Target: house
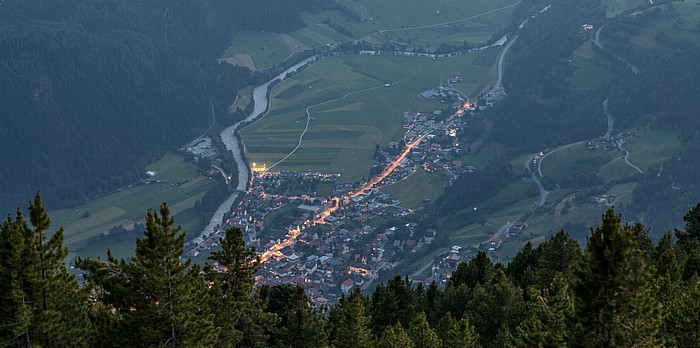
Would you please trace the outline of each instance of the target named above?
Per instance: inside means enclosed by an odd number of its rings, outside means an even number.
[[[365,277],[373,277],[374,273],[372,267],[368,265],[364,264],[360,262],[351,262],[349,266],[349,272],[358,275]]]
[[[354,282],[352,279],[346,279],[341,285],[341,291],[344,293],[349,293],[355,283]]]
[[[456,253],[450,253],[450,254],[445,260],[446,264],[447,264],[452,268],[456,268],[459,263],[461,262],[462,258]]]

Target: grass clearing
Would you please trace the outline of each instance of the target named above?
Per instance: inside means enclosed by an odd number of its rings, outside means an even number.
[[[230,106],[230,111],[234,111],[238,109],[245,110],[252,101],[252,92],[254,88],[253,86],[249,86],[242,89],[238,92],[238,97],[234,103]]]
[[[244,31],[237,31],[231,39],[232,45],[223,55],[225,57],[234,57],[242,55],[250,55],[256,69],[266,68],[278,63],[290,55],[293,51],[281,39],[279,35],[275,33],[256,30],[248,30]]]
[[[382,190],[390,194],[401,201],[401,206],[410,209],[416,209],[422,206],[426,199],[435,199],[444,189],[444,181],[441,174],[436,174],[430,175],[422,169],[420,169],[405,179],[391,185],[384,187]]]
[[[574,87],[578,89],[595,89],[610,81],[615,77],[615,73],[604,66],[606,59],[593,50],[591,41],[587,41],[574,51],[571,63],[577,68],[573,75],[570,79]]]
[[[169,182],[178,183],[192,178],[197,175],[198,169],[197,165],[188,161],[185,157],[176,154],[168,153],[155,162],[147,166],[147,170],[154,171],[157,173],[153,178],[153,180],[159,180],[162,182]]]
[[[545,158],[541,164],[543,176],[550,176],[559,179],[566,176],[583,172],[597,171],[599,167],[606,163],[611,159],[611,155],[600,149],[587,149],[585,144],[579,144],[556,152]]]
[[[418,94],[425,90],[439,86],[441,77],[451,76],[459,72],[476,85],[491,82],[495,77],[494,67],[473,64],[478,54],[465,55],[435,60],[419,57],[387,56],[350,56],[327,58],[279,84],[272,91],[273,98],[270,114],[258,122],[242,130],[241,135],[246,147],[249,160],[260,166],[264,164],[268,167],[285,157],[295,148],[306,125],[306,108],[310,107],[310,113],[313,118],[298,150],[275,168],[282,170],[320,170],[341,173],[346,180],[356,180],[368,175],[372,164],[375,143],[385,147],[390,141],[400,141],[406,132],[401,128],[402,112],[430,112],[437,108],[446,108],[438,102],[419,98]],[[391,87],[384,87],[384,83],[392,83]],[[472,89],[463,92],[472,93]]]
[[[597,175],[600,180],[604,182],[609,182],[613,180],[620,179],[629,176],[633,176],[638,174],[638,172],[624,161],[624,156],[618,155],[614,159],[600,167],[598,171]]]
[[[675,132],[664,130],[653,130],[640,134],[640,137],[634,137],[624,144],[624,147],[629,150],[630,154],[628,159],[632,163],[644,170],[655,164],[663,162],[671,158],[674,152],[680,149],[681,145],[680,140]]]

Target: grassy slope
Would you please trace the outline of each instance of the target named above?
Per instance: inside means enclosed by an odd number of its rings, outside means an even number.
[[[314,65],[303,72],[274,87],[271,113],[265,118],[241,132],[250,161],[269,166],[281,159],[295,147],[306,123],[306,107],[329,101],[333,102],[310,108],[310,113],[315,119],[311,123],[299,150],[280,165],[277,169],[308,170],[321,170],[341,173],[349,180],[357,180],[363,175],[367,175],[373,161],[372,156],[375,144],[386,146],[388,142],[400,140],[405,132],[401,127],[402,112],[431,111],[445,105],[421,99],[417,95],[424,90],[438,86],[441,77],[446,78],[460,71],[466,78],[462,90],[469,94],[482,83],[487,83],[493,79],[493,66],[472,64],[479,54],[474,54],[436,60],[416,57],[378,56],[353,56],[329,58]],[[351,95],[343,99],[335,100],[348,93],[369,89],[373,89]],[[390,87],[382,87],[385,82],[395,83]]]
[[[382,189],[401,201],[401,206],[410,209],[416,209],[422,206],[425,199],[435,199],[444,188],[444,181],[441,174],[428,175],[424,170],[420,169],[408,177]]]
[[[510,6],[476,18],[444,26],[438,23],[460,20],[478,15],[516,3],[512,0],[480,0],[467,4],[453,0],[419,1],[415,0],[407,1],[390,0],[386,1],[339,1],[367,20],[358,22],[349,19],[337,11],[321,11],[303,14],[306,27],[287,34],[282,34],[260,31],[240,31],[231,38],[231,46],[222,56],[229,57],[237,55],[249,55],[257,69],[269,67],[281,61],[294,52],[331,43],[362,39],[374,42],[390,42],[412,48],[420,46],[431,50],[444,43],[460,46],[466,41],[471,44],[482,44],[508,25],[515,6]],[[334,25],[344,27],[352,33],[351,37],[339,33],[327,24],[326,19]],[[402,29],[397,31],[389,31],[382,35],[377,32],[387,29],[391,30]],[[425,25],[436,25],[426,28],[417,28]]]
[[[49,212],[53,226],[61,226],[65,228],[64,242],[70,250],[83,246],[86,240],[103,232],[112,227],[121,225],[129,228],[136,222],[142,223],[149,208],[157,209],[163,202],[167,202],[177,223],[183,226],[183,230],[195,232],[202,220],[194,209],[194,203],[203,196],[207,189],[213,185],[208,177],[199,176],[181,185],[162,183],[153,183],[149,185],[139,185],[106,196],[77,207]],[[162,170],[161,176],[179,182],[192,175],[193,165],[184,161],[183,157],[176,155],[168,154],[152,165],[154,169]],[[103,255],[107,247],[113,247],[102,243],[86,248],[82,255]],[[119,242],[129,244],[132,248],[120,247],[113,250],[116,257],[126,257],[133,253],[133,241]],[[89,217],[83,217],[87,210]]]
[[[591,41],[586,41],[577,49],[573,52],[572,63],[577,69],[571,79],[574,88],[581,89],[594,89],[599,87],[605,83],[612,80],[615,77],[614,72],[604,66],[608,64],[607,60],[593,50]]]

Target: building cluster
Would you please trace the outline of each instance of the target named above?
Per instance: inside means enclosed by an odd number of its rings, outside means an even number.
[[[193,155],[198,158],[216,157],[217,153],[216,147],[212,143],[212,139],[208,137],[204,137],[199,139],[185,148],[185,150]]]
[[[357,288],[366,289],[376,282],[381,271],[390,272],[409,254],[420,252],[436,239],[436,230],[419,231],[416,223],[399,224],[395,221],[409,221],[413,211],[402,207],[400,201],[380,189],[385,186],[402,180],[420,168],[431,173],[442,173],[450,184],[462,174],[476,171],[475,167],[459,160],[462,149],[463,121],[480,110],[477,106],[469,103],[466,97],[454,89],[441,87],[433,90],[451,108],[429,112],[403,113],[402,120],[406,134],[401,142],[392,142],[384,149],[378,148],[375,152],[375,164],[370,178],[354,182],[343,182],[336,173],[280,171],[255,171],[250,188],[242,201],[225,222],[225,227],[234,226],[242,229],[246,243],[261,252],[262,267],[256,276],[256,285],[293,284],[303,286],[313,301],[320,305],[334,302],[343,294]],[[431,274],[422,279],[420,274],[413,277],[415,281],[437,281],[444,282],[460,261],[470,258],[473,251],[455,247],[424,271]],[[193,256],[217,246],[223,229],[194,240],[187,254]],[[318,193],[321,184],[332,187],[330,196],[320,197]]]

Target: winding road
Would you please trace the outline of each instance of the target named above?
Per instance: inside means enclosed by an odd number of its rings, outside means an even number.
[[[608,139],[610,139],[613,127],[613,120],[612,116],[609,111],[608,106],[608,99],[606,98],[603,103],[603,108],[608,120],[608,127],[605,136]],[[629,156],[629,151],[623,147],[624,142],[621,140],[616,140],[616,143],[620,150],[625,151],[624,161],[630,166],[636,170],[641,174],[644,172],[641,169],[635,165],[629,162],[628,158]]]
[[[526,160],[523,167],[527,170],[530,175],[531,179],[535,182],[538,187],[540,194],[540,198],[539,205],[540,207],[544,205],[547,197],[550,192],[545,190],[538,176],[531,170],[530,166],[534,159],[535,155],[530,155]]]
[[[498,59],[497,74],[497,78],[496,82],[492,88],[489,93],[492,93],[500,89],[501,87],[503,76],[503,68],[505,57],[508,51],[516,40],[518,36],[516,35],[507,43],[503,50],[500,54]]]

